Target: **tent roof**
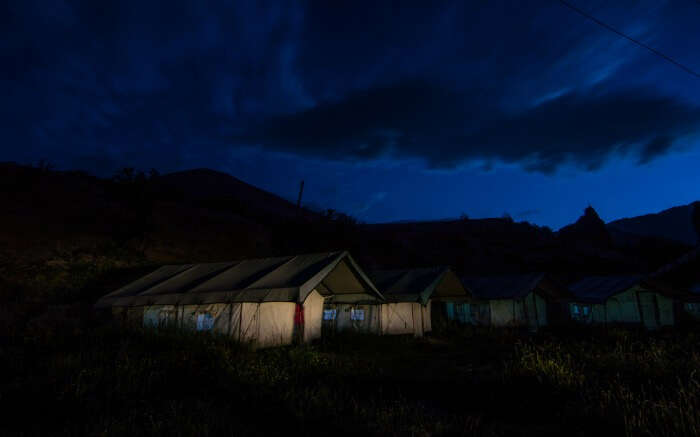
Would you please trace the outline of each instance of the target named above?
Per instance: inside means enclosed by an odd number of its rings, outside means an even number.
[[[613,295],[623,292],[633,287],[642,283],[644,277],[640,275],[629,275],[625,276],[596,276],[586,277],[575,283],[568,286],[576,298],[584,301],[598,303],[603,302]]]
[[[424,304],[432,297],[468,297],[467,292],[451,270],[447,267],[391,270],[378,270],[369,272],[369,276],[388,300],[399,302],[420,302]]]
[[[700,278],[700,247],[697,247],[670,263],[662,267],[650,275],[651,279],[662,281],[670,286],[678,293],[684,293],[692,295],[696,292]]]
[[[693,249],[676,259],[671,262],[666,264],[653,273],[652,272],[651,277],[657,277],[667,273],[676,271],[685,266],[699,259],[700,259],[700,246]]]
[[[244,260],[233,262],[177,265],[164,266],[149,274],[101,298],[97,303],[97,307],[166,304],[238,302],[303,302],[311,291],[318,287],[323,295],[333,295],[338,301],[348,297],[354,300],[383,300],[383,296],[347,252],[331,252],[282,257]]]
[[[483,276],[479,277],[473,276],[463,277],[462,281],[464,285],[476,298],[487,299],[514,299],[523,298],[536,289],[540,283],[545,277],[544,273],[532,273],[528,274],[495,276]]]
[[[700,302],[700,282],[691,285],[687,294],[684,298],[683,300],[687,302]]]

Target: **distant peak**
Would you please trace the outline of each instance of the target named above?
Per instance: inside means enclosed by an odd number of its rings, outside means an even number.
[[[582,216],[573,224],[563,227],[558,233],[564,237],[588,242],[597,245],[607,247],[611,246],[611,240],[605,224],[593,207],[589,205],[585,209]]]
[[[602,220],[595,209],[590,205],[585,208],[583,216],[578,220],[580,220],[584,218],[593,219],[602,221]]]

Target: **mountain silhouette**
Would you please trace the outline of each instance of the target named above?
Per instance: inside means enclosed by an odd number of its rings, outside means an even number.
[[[204,203],[208,206],[221,209],[254,211],[258,215],[262,215],[270,218],[287,219],[297,217],[300,213],[307,217],[314,214],[307,210],[299,211],[296,205],[282,197],[246,183],[229,174],[209,169],[200,168],[166,174],[157,178],[156,183],[159,189],[173,191],[179,194],[182,199]]]
[[[246,183],[228,174],[207,169],[197,169],[162,175],[141,175],[137,172],[123,172],[123,177],[104,179],[81,172],[64,172],[0,162],[0,202],[6,206],[0,217],[0,259],[17,264],[15,271],[30,274],[33,268],[61,259],[90,256],[107,258],[120,256],[146,260],[151,263],[200,262],[347,249],[364,265],[373,268],[404,268],[431,265],[452,265],[459,273],[478,274],[524,273],[534,271],[548,271],[553,273],[586,272],[600,274],[654,270],[687,252],[687,246],[666,239],[636,238],[634,245],[613,245],[609,229],[591,206],[577,221],[555,233],[551,229],[507,218],[461,219],[400,223],[362,224],[339,214],[318,213],[304,209],[281,197]]]
[[[616,220],[608,223],[607,227],[612,231],[641,236],[662,238],[692,246],[698,245],[700,241],[700,200],[687,205],[670,208],[657,213]]]
[[[563,240],[581,242],[595,246],[595,247],[608,248],[612,247],[612,239],[604,221],[600,217],[592,206],[585,207],[584,213],[575,223],[565,226],[559,230],[559,235]]]

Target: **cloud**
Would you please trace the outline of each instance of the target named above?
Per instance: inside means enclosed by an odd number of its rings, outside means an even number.
[[[381,157],[419,158],[432,169],[451,169],[470,161],[482,162],[485,170],[496,162],[515,163],[532,171],[551,172],[567,161],[592,170],[617,154],[634,154],[641,165],[672,151],[676,140],[697,130],[698,109],[657,89],[663,81],[653,78],[659,63],[620,38],[596,27],[556,4],[534,7],[516,2],[459,2],[402,4],[400,11],[388,3],[369,10],[352,1],[327,7],[324,2],[219,2],[209,5],[181,0],[145,2],[127,1],[56,1],[51,8],[39,0],[0,5],[0,54],[15,61],[0,71],[0,124],[9,159],[34,160],[42,156],[72,166],[89,166],[95,156],[94,171],[124,165],[173,169],[195,165],[216,166],[228,152],[248,145],[330,160],[369,162]],[[634,35],[660,28],[655,16],[686,19],[684,28],[693,28],[692,14],[660,6],[660,13],[646,18]],[[614,6],[602,10],[617,20],[626,17],[629,8]],[[661,47],[673,38],[661,31],[655,43]],[[630,67],[646,74],[630,74]]]
[[[666,153],[672,148],[674,138],[667,136],[661,135],[650,141],[642,147],[639,156],[639,164],[646,164],[652,161],[656,157]]]
[[[401,158],[422,158],[431,168],[452,168],[471,160],[497,161],[520,164],[529,170],[550,173],[565,163],[572,163],[589,170],[597,169],[611,156],[623,154],[637,154],[640,163],[646,163],[670,151],[675,140],[700,130],[700,108],[670,97],[666,97],[638,89],[615,92],[595,91],[588,95],[568,92],[518,112],[506,112],[488,103],[492,96],[474,92],[453,91],[425,81],[412,81],[394,85],[357,92],[340,101],[328,102],[295,114],[269,118],[251,131],[235,140],[260,144],[268,147],[339,160],[370,160],[385,156]]]
[[[387,192],[376,192],[369,195],[365,201],[361,204],[356,207],[353,213],[360,217],[367,213],[371,208],[385,200],[388,194]]]

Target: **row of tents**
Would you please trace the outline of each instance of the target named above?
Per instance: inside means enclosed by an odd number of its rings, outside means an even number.
[[[639,324],[651,329],[674,324],[683,310],[699,315],[700,301],[691,294],[678,292],[640,276],[586,278],[567,287],[562,286],[544,274],[460,278],[448,267],[381,271],[364,271],[348,252],[331,252],[220,263],[167,265],[99,299],[96,307],[111,309],[113,314],[127,324],[150,327],[172,326],[196,331],[211,331],[262,347],[312,341],[335,332],[348,331],[382,334],[410,334],[421,336],[430,331],[435,320],[494,327],[524,327],[534,330],[546,325],[573,322],[596,324],[628,323]]]

